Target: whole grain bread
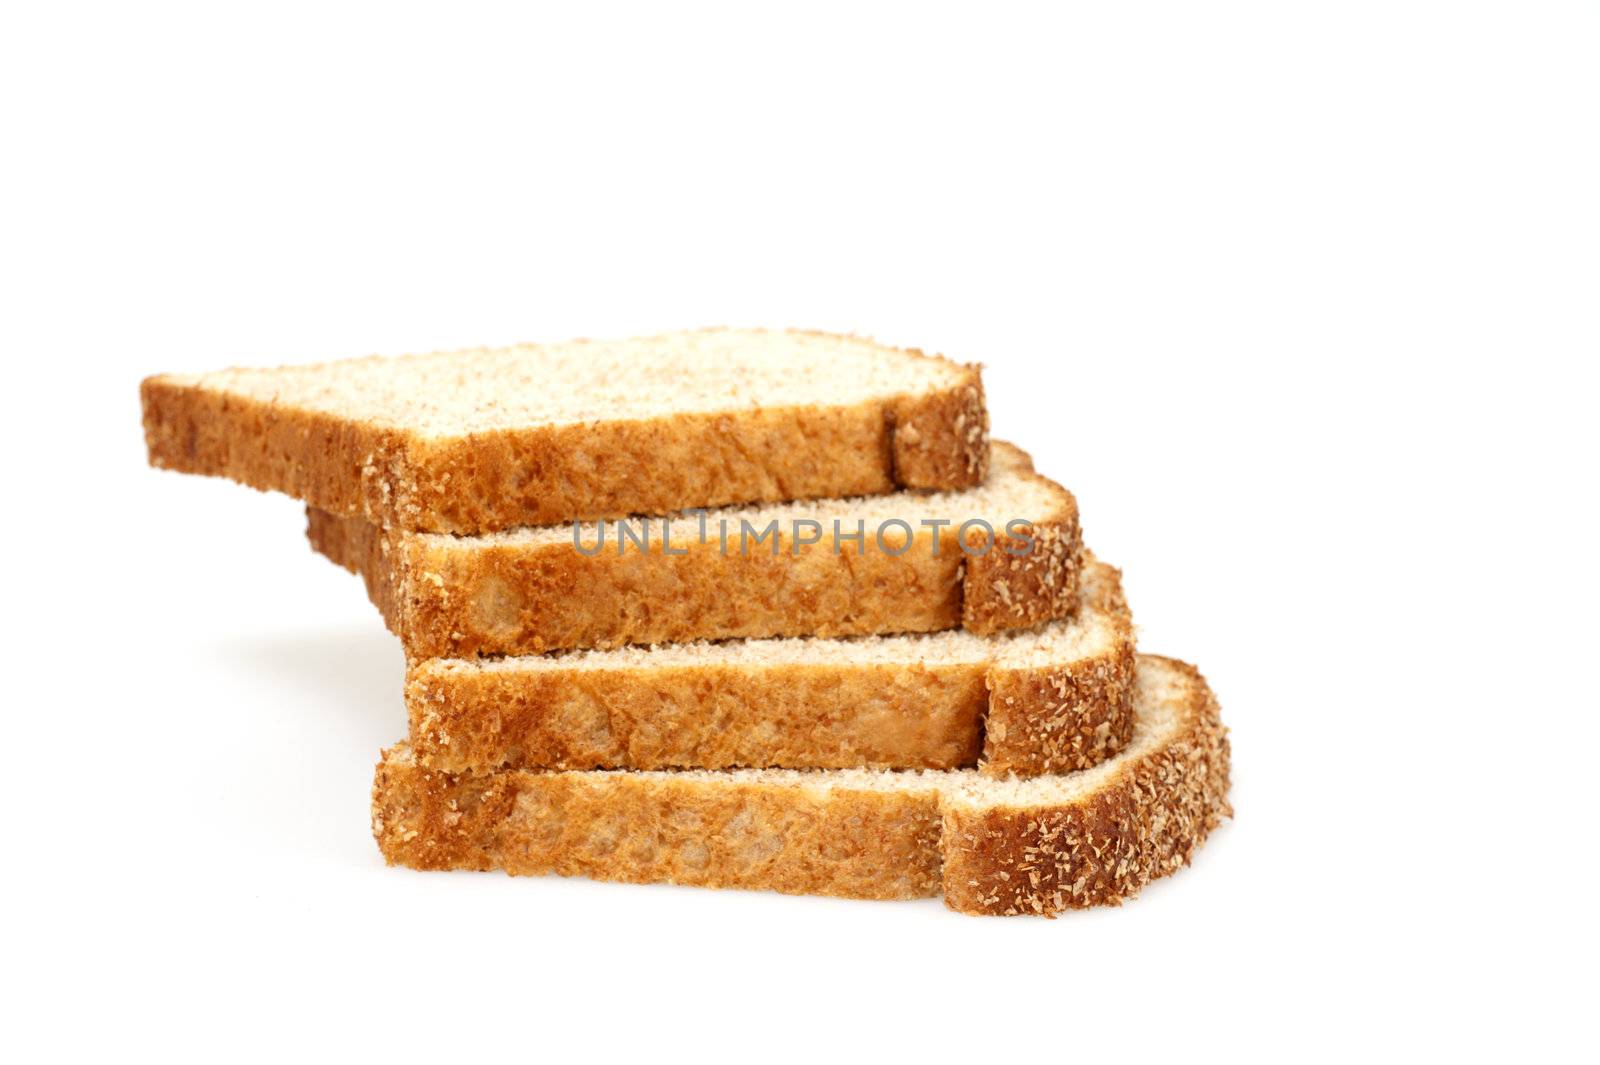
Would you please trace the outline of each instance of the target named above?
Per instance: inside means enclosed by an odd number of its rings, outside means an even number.
[[[624,524],[634,538],[620,536],[614,523],[526,528],[470,537],[382,530],[368,522],[310,510],[307,534],[315,550],[364,577],[370,595],[412,659],[543,653],[556,650],[778,636],[845,636],[964,628],[979,634],[1029,627],[1072,615],[1083,549],[1076,502],[1068,491],[1035,473],[1025,452],[997,441],[984,485],[950,493],[915,493],[727,509]]]
[[[744,640],[492,659],[427,659],[411,663],[406,686],[412,756],[427,768],[444,770],[781,767],[804,768],[958,768],[980,764],[987,775],[1036,775],[1084,769],[1120,751],[1133,733],[1134,630],[1116,569],[1092,560],[1084,568],[1075,618],[1016,633],[980,636],[959,630],[922,635]]]
[[[150,377],[141,386],[148,453],[153,466],[232,478],[255,488],[285,492],[331,513],[396,528],[459,533],[733,504],[890,492],[898,488],[953,489],[982,483],[987,455],[987,419],[979,368],[851,337],[799,331],[718,329],[616,341],[589,341],[350,360],[306,366]]]
[[[879,899],[943,896],[951,909],[974,914],[1043,914],[1124,901],[1152,880],[1180,869],[1223,818],[1229,816],[1229,747],[1217,702],[1197,670],[1176,660],[1141,655],[1137,664],[1134,736],[1120,755],[1082,772],[1025,779],[993,779],[970,770],[905,772],[867,770],[507,771],[488,774],[452,774],[422,767],[405,743],[386,750],[377,768],[373,796],[373,832],[388,863],[420,869],[500,869],[516,875],[562,874],[634,882],[660,882]]]

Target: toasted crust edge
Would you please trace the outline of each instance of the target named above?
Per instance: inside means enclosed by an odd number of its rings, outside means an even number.
[[[1087,594],[1077,607],[1080,618],[1087,609],[1105,618],[1112,630],[1109,644],[1100,651],[1060,664],[1022,668],[995,666],[988,675],[989,703],[984,725],[984,749],[980,772],[990,776],[1038,776],[1087,769],[1123,751],[1133,736],[1136,653],[1133,621],[1122,586],[1120,570],[1099,562],[1085,549],[1083,567],[1099,566],[1110,572],[1093,583],[1092,601]]]
[[[257,489],[281,491],[331,513],[407,530],[468,534],[524,525],[664,513],[670,510],[892,492],[896,487],[958,489],[981,483],[986,473],[988,424],[979,365],[963,365],[915,350],[879,347],[963,370],[948,387],[836,407],[796,406],[478,434],[457,440],[437,441],[294,407],[281,406],[159,374],[140,383],[149,464],[181,472],[226,477]]]
[[[979,365],[964,366],[964,379],[952,388],[920,396],[903,396],[890,406],[892,479],[900,488],[945,490],[980,485],[988,475],[990,450],[989,421]],[[934,358],[916,350],[912,353],[925,358]]]
[[[1069,490],[1034,473],[1057,489],[1060,495],[1058,509],[1033,521],[1014,522],[1003,530],[995,530],[992,540],[979,528],[967,532],[969,546],[986,550],[974,550],[963,559],[962,627],[979,635],[1032,626],[1070,615],[1077,598],[1084,553],[1083,540],[1076,499]]]
[[[943,808],[943,892],[947,905],[958,912],[997,915],[1052,915],[1071,909],[1118,904],[1138,894],[1145,885],[1186,865],[1213,829],[1233,813],[1229,802],[1230,748],[1217,699],[1198,669],[1175,659],[1141,655],[1141,660],[1164,663],[1186,676],[1181,725],[1157,748],[1120,766],[1113,781],[1079,801],[1040,807],[970,809],[950,803]]]

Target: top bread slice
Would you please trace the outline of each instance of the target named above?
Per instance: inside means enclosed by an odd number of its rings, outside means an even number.
[[[849,636],[962,628],[980,634],[1024,628],[1073,615],[1084,554],[1075,499],[1065,489],[1035,473],[1025,452],[996,442],[984,486],[951,493],[914,493],[719,510],[652,520],[617,524],[532,527],[471,537],[380,530],[373,523],[310,511],[307,533],[315,549],[364,577],[369,592],[412,659],[531,654],[568,649],[780,636]]]
[[[150,377],[141,387],[150,463],[183,472],[225,476],[259,489],[283,491],[329,513],[408,530],[462,533],[736,504],[887,493],[899,488],[954,489],[980,484],[986,473],[988,427],[979,368],[851,337],[812,332],[718,329],[615,341],[580,341],[384,358],[374,357],[303,366]]]

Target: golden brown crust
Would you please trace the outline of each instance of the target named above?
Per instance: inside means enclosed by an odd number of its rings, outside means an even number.
[[[827,773],[545,773],[522,770],[475,776],[419,768],[404,745],[387,750],[375,776],[373,831],[388,862],[423,869],[504,869],[515,874],[556,873],[641,882],[657,881],[868,898],[906,898],[943,892],[951,909],[976,914],[1052,914],[1073,908],[1122,902],[1154,879],[1179,869],[1231,809],[1227,801],[1229,747],[1214,698],[1193,666],[1145,657],[1140,668],[1175,669],[1181,680],[1175,724],[1158,742],[1097,772],[1103,776],[1078,797],[1007,806],[1003,783],[992,801],[973,802],[971,773],[910,774],[894,785],[872,789]]]
[[[408,759],[396,759],[399,748],[385,749],[377,767],[373,791],[372,830],[388,863],[426,870],[461,869],[487,870],[499,864],[494,848],[498,826],[514,810],[516,791],[509,775],[455,777],[418,767]]]
[[[1091,767],[1119,753],[1129,742],[1134,726],[1135,637],[1132,618],[1123,593],[1119,570],[1094,562],[1109,574],[1086,584],[1086,599],[1078,608],[1080,616],[1090,613],[1106,618],[1113,631],[1112,639],[1095,653],[1082,655],[1067,663],[991,670],[988,678],[989,704],[986,718],[982,771],[987,775],[1024,777],[1069,772]]]
[[[471,667],[460,661],[431,659],[412,662],[406,684],[410,745],[417,762],[439,770],[777,767],[818,768],[950,769],[977,765],[982,751],[985,774],[1030,776],[1084,769],[1121,751],[1132,734],[1134,645],[1131,619],[1115,568],[1096,563],[1079,608],[1080,621],[1107,633],[1087,650],[1068,643],[1058,663],[1021,666],[978,658],[946,663],[752,660],[739,664],[714,661],[661,666],[648,659],[598,668],[541,661],[541,668]]]
[[[1029,627],[1070,614],[1078,592],[1078,577],[1082,564],[1083,544],[1075,497],[1064,491],[1059,509],[1034,521],[1016,522],[996,532],[991,545],[984,532],[975,529],[968,532],[968,545],[977,549],[966,556],[963,580],[962,627],[979,634]]]
[[[836,407],[796,406],[476,434],[442,441],[258,400],[158,375],[140,384],[150,464],[182,472],[224,476],[258,489],[282,491],[340,517],[361,517],[382,527],[466,534],[505,528],[738,504],[887,493],[898,487],[956,489],[983,483],[987,458],[987,423],[979,367],[972,366],[947,388]]]
[[[961,912],[981,914],[1053,914],[1069,909],[1119,903],[1137,894],[1146,883],[1180,869],[1222,819],[1229,816],[1229,746],[1217,701],[1196,668],[1175,660],[1141,656],[1176,668],[1188,678],[1179,728],[1156,749],[1123,763],[1108,783],[1079,801],[1040,807],[974,809],[963,805],[947,805],[943,812],[944,892],[947,905]]]
[[[986,717],[982,770],[986,775],[1031,777],[1087,769],[1117,754],[1126,746],[1133,732],[1132,681],[1135,653],[1131,637],[1106,651],[1067,664],[1023,670],[996,670],[991,673],[988,713]]]
[[[981,484],[987,476],[989,457],[989,423],[979,366],[968,366],[962,384],[950,390],[900,398],[891,407],[893,480],[899,487],[915,489],[941,489],[952,485],[969,486]]]
[[[514,875],[555,874],[642,883],[658,882],[869,899],[909,899],[939,894],[939,817],[935,793],[776,789],[761,784],[649,777],[626,773],[581,774],[510,771],[487,777],[455,776],[422,768],[390,749],[378,766],[373,799],[373,831],[387,862],[419,869],[502,869]]]
[[[314,549],[364,575],[370,594],[412,658],[532,654],[568,649],[780,636],[843,636],[965,628],[983,634],[1072,616],[1084,554],[1075,501],[1069,492],[1040,477],[1059,501],[1055,511],[1029,524],[1032,555],[1016,558],[1004,548],[1025,549],[1018,539],[1002,535],[984,558],[963,551],[951,530],[914,529],[909,548],[898,554],[881,546],[869,530],[862,544],[835,552],[828,541],[793,551],[784,531],[777,550],[722,551],[714,526],[706,542],[673,543],[671,555],[662,550],[658,527],[647,551],[632,547],[586,555],[566,541],[539,546],[513,541],[464,548],[447,538],[392,532],[382,551],[357,549],[378,535],[370,530],[337,530],[336,524],[362,521],[311,513],[307,527]],[[968,530],[968,542],[984,537],[979,529]]]

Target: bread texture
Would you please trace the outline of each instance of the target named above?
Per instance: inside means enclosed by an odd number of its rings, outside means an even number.
[[[801,768],[958,768],[980,764],[988,775],[1036,775],[1084,769],[1118,752],[1133,734],[1134,635],[1116,569],[1092,560],[1084,569],[1075,618],[1012,634],[979,636],[960,630],[923,635],[748,640],[494,659],[428,659],[410,663],[406,687],[412,757],[428,768],[443,770],[780,767]]]
[[[874,899],[906,899],[943,894],[948,907],[964,913],[1053,915],[1066,910],[1122,902],[1153,880],[1181,868],[1230,810],[1229,747],[1216,700],[1196,669],[1175,660],[1141,655],[1137,665],[1134,738],[1118,756],[1080,773],[994,780],[970,770],[901,772],[868,770],[506,771],[489,774],[451,774],[421,766],[405,743],[386,750],[377,768],[373,797],[373,833],[388,863],[420,869],[500,869],[518,876],[554,873],[633,882],[662,882]]]
[[[285,492],[332,514],[401,529],[462,533],[736,504],[974,486],[985,478],[988,425],[979,368],[854,337],[798,331],[716,329],[626,340],[534,345],[148,378],[140,386],[151,465],[183,472],[224,476],[255,488]]]
[[[779,636],[847,636],[963,629],[980,634],[1030,627],[1072,615],[1083,551],[1076,501],[1068,491],[1035,473],[1027,455],[1009,444],[995,443],[985,484],[955,493],[914,493],[715,510],[660,519],[611,523],[525,528],[471,537],[381,530],[369,522],[310,511],[307,534],[315,550],[364,577],[371,597],[412,658],[534,654],[560,650]]]

